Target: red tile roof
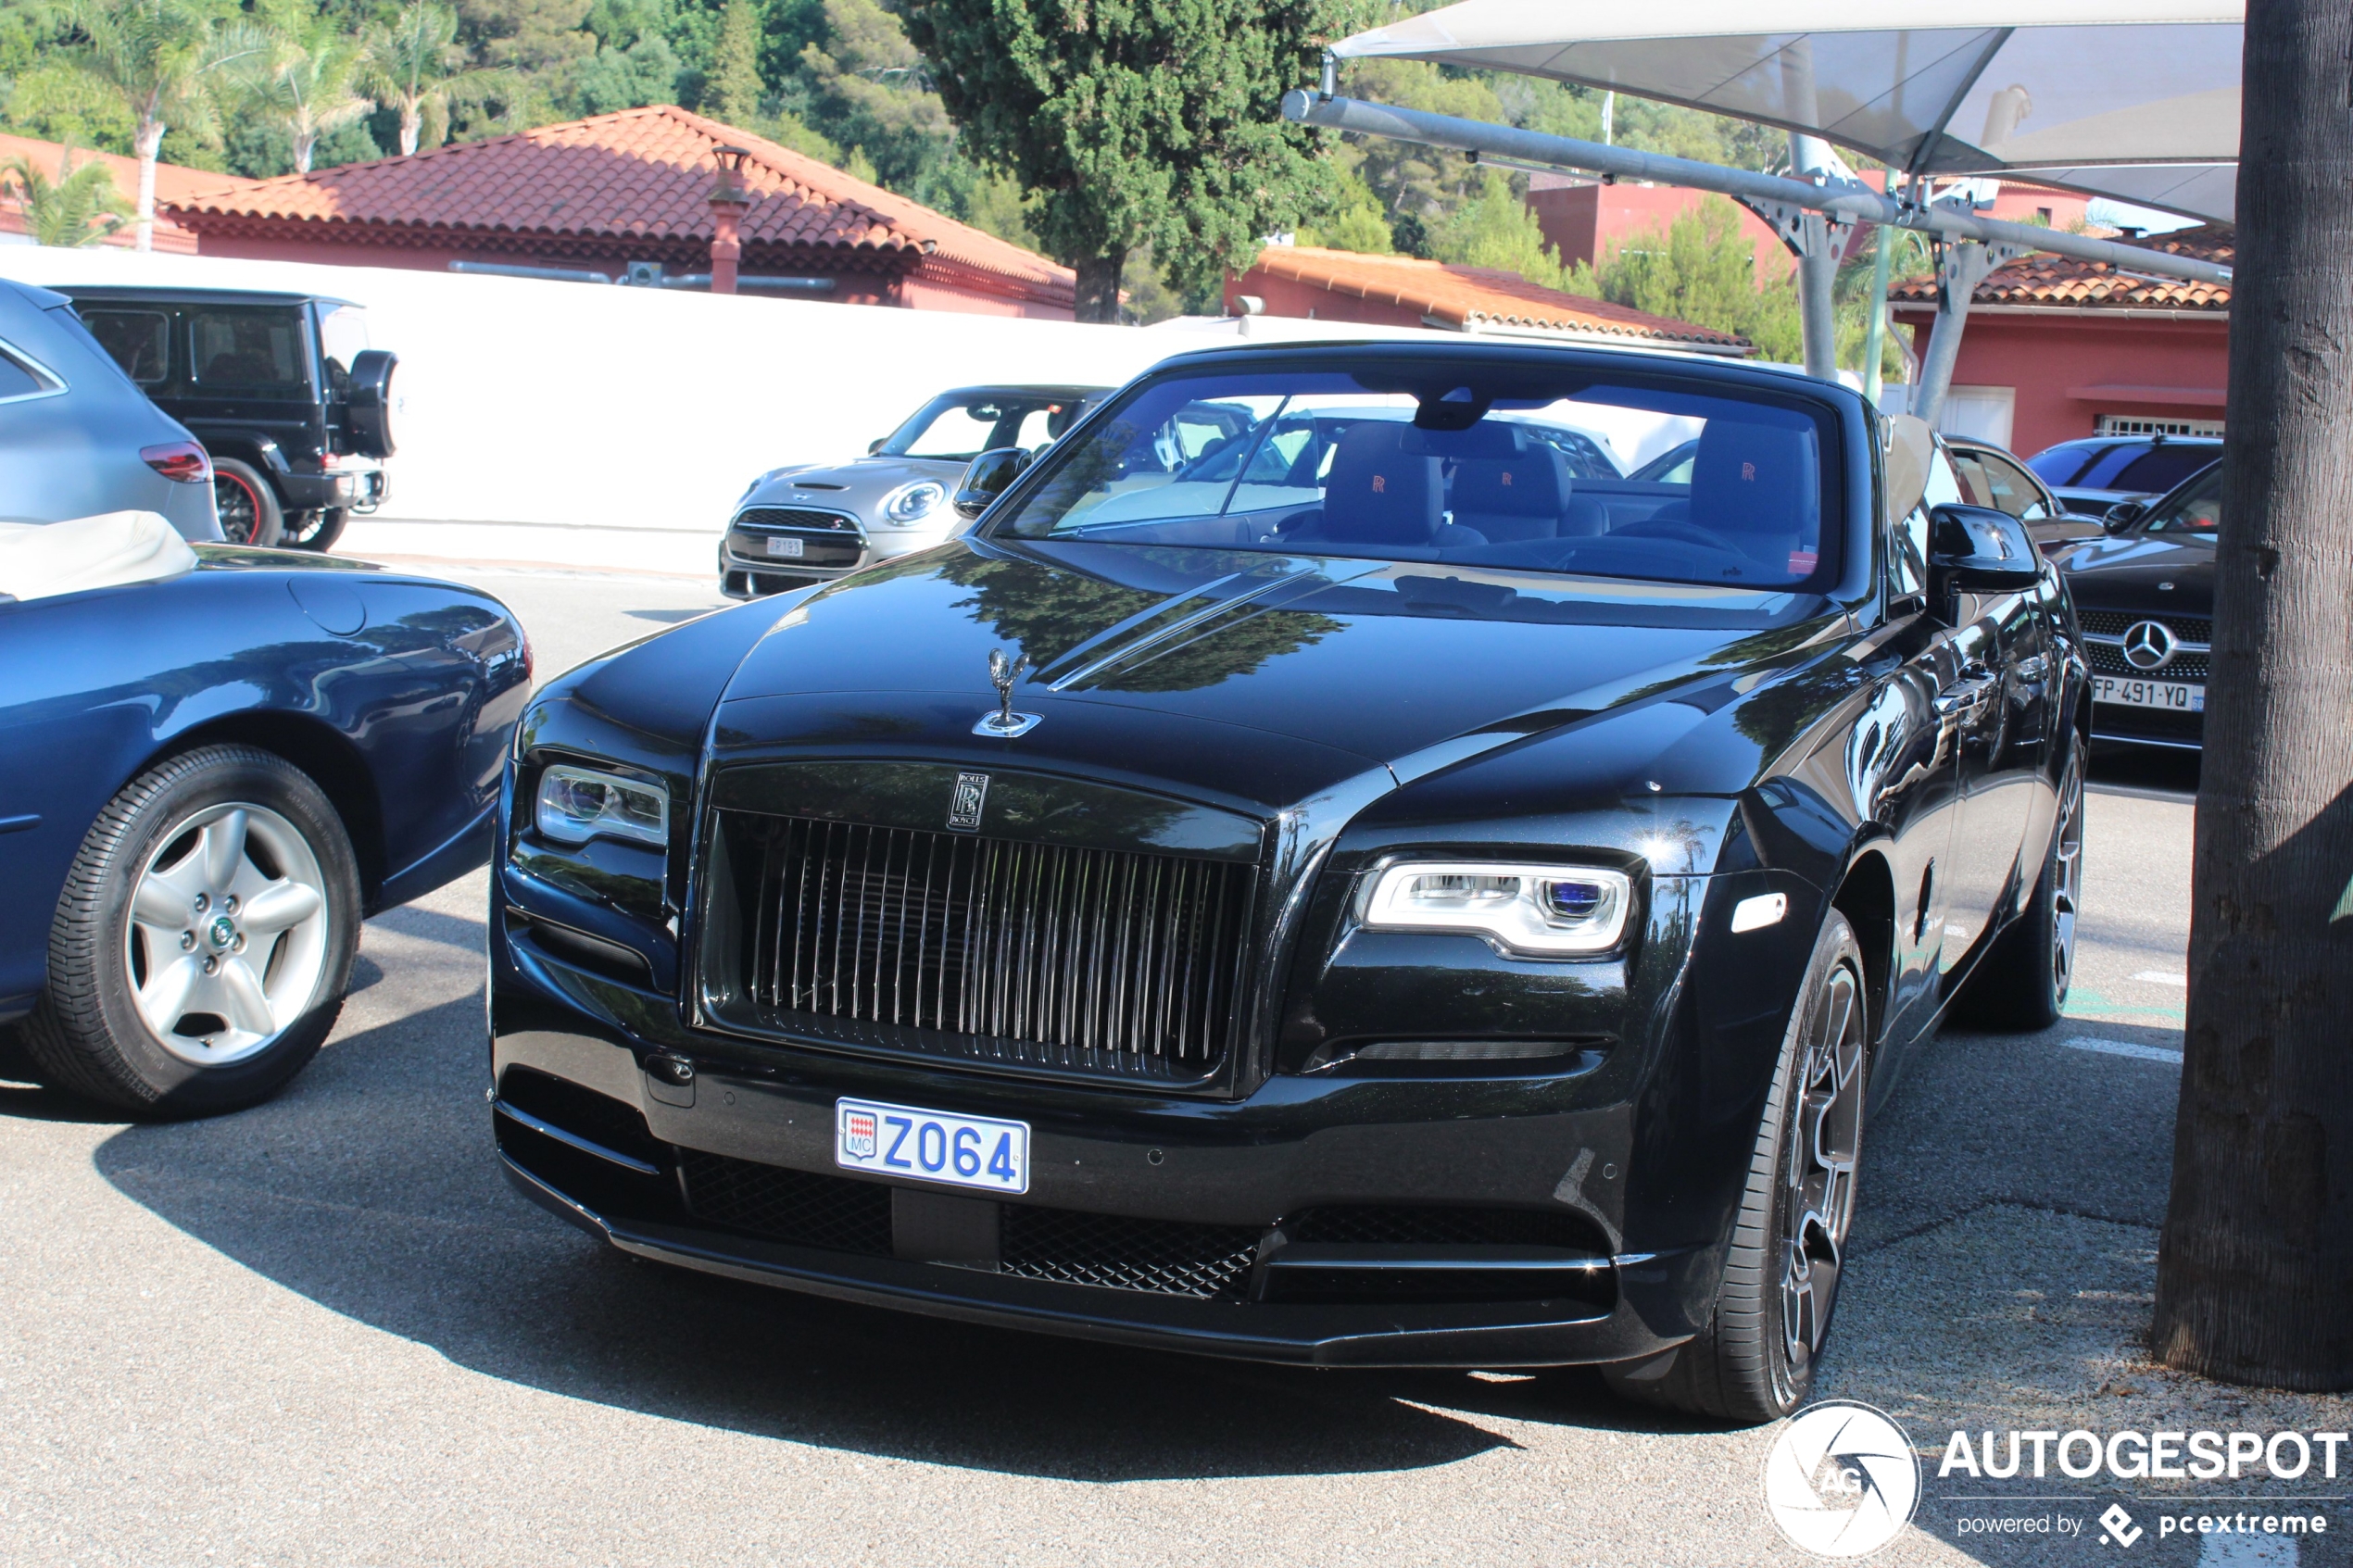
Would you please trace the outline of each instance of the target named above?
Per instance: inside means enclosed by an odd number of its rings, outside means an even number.
[[[163,206],[198,193],[256,183],[237,176],[160,162],[155,168],[157,204],[157,249],[193,253],[195,240],[161,214]],[[60,144],[0,132],[0,165],[23,157],[48,179],[57,180],[64,149]],[[138,159],[121,155],[76,149],[72,159],[77,169],[94,160],[109,167],[117,189],[126,205],[135,205],[138,181]],[[0,207],[0,232],[25,232],[14,202]],[[127,217],[120,232],[107,243],[128,245],[132,240],[132,220]]]
[[[2131,272],[2107,265],[2037,252],[1991,271],[1972,295],[1972,304],[2082,308],[2146,308],[2228,312],[2231,291],[2227,284],[2191,282]],[[2234,229],[2227,224],[2210,223],[2127,243],[2230,266],[2234,256]],[[1891,288],[1890,298],[1899,304],[1934,304],[1937,290],[1932,275],[1906,280]]]
[[[171,205],[174,217],[201,232],[217,226],[246,233],[331,226],[354,237],[468,239],[523,251],[537,242],[560,242],[563,255],[630,242],[706,250],[713,230],[708,198],[716,178],[715,148],[726,144],[749,149],[740,181],[752,198],[740,225],[748,268],[788,254],[852,270],[906,273],[932,258],[993,275],[1029,295],[1067,305],[1074,296],[1075,274],[1048,259],[773,143],[673,106],[650,106],[394,158],[323,169],[182,198]]]
[[[1400,257],[1281,245],[1264,248],[1252,270],[1340,295],[1406,307],[1435,323],[1464,331],[1502,328],[1602,335],[1660,345],[1686,345],[1719,350],[1746,348],[1746,341],[1732,333],[1538,285],[1511,271]]]

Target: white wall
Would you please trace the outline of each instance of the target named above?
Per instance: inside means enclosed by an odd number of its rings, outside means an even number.
[[[849,458],[944,387],[994,381],[1118,384],[1169,354],[1250,337],[1428,336],[1271,319],[1138,329],[384,269],[9,245],[0,252],[0,275],[33,284],[134,284],[317,292],[366,305],[374,345],[400,354],[392,498],[379,521],[356,521],[348,541],[361,548],[395,553],[711,571],[713,545],[732,505],[755,474],[786,462]]]

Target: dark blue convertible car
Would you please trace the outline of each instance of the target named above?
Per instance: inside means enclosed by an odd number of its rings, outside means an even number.
[[[307,555],[183,544],[153,514],[127,513],[46,528],[0,528],[0,1035],[12,1031],[32,1070],[54,1085],[144,1114],[187,1115],[231,1110],[271,1095],[305,1065],[329,1034],[346,991],[363,917],[415,897],[484,862],[505,752],[529,689],[529,652],[520,627],[495,597],[468,588]]]

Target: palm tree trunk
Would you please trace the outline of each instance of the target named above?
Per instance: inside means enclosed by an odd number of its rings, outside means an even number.
[[[160,144],[167,127],[159,120],[148,117],[138,123],[134,138],[134,147],[139,162],[139,174],[135,206],[135,250],[142,252],[152,252],[157,170]]]
[[[2232,305],[2223,521],[2216,555],[2216,613],[2193,877],[2189,1005],[2171,1196],[2159,1258],[2153,1345],[2168,1365],[2234,1381],[2314,1390],[2353,1387],[2353,1054],[2345,1034],[2353,1006],[2353,131],[2344,64],[2353,48],[2353,11],[2321,0],[2250,0],[2246,10],[2237,260]]]
[[[1081,322],[1115,323],[1120,320],[1120,283],[1126,252],[1122,248],[1099,256],[1081,258],[1076,266],[1075,319]]]
[[[294,157],[297,173],[308,174],[311,169],[318,137],[315,130],[296,129],[292,137]]]
[[[405,98],[401,101],[399,144],[401,156],[412,156],[417,151],[422,129],[422,114],[420,99]]]

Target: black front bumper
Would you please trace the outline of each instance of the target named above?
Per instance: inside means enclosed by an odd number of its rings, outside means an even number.
[[[757,1283],[931,1315],[1207,1354],[1316,1365],[1541,1366],[1641,1359],[1683,1341],[1714,1293],[1713,1248],[1638,1251],[1614,1233],[1615,1193],[1630,1169],[1629,1107],[1607,1093],[1607,1064],[1561,1077],[1480,1081],[1276,1078],[1244,1102],[1203,1102],[973,1079],[809,1052],[764,1052],[753,1067],[627,1041],[542,998],[494,985],[495,1124],[504,1168],[525,1195],[626,1252]],[[1033,1123],[1032,1189],[1016,1204],[840,1174],[832,1161],[834,1102],[844,1095],[1028,1120]],[[982,1246],[944,1263],[917,1223],[942,1203],[981,1221]],[[1331,1215],[1357,1227],[1308,1231]],[[715,1202],[712,1173],[727,1176],[727,1197]],[[517,953],[524,972],[549,966]]]

